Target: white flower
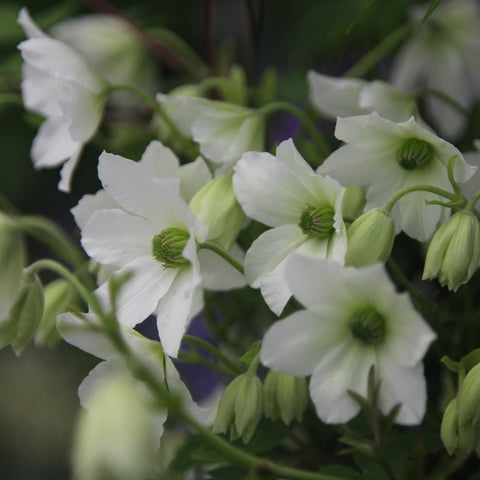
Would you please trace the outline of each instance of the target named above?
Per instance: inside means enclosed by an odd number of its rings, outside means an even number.
[[[239,105],[187,96],[157,94],[157,100],[166,110],[173,120],[185,135],[192,137],[194,141],[199,143],[201,153],[207,158],[213,162],[216,174],[224,174],[231,173],[233,165],[239,160],[242,154],[247,151],[263,150],[265,142],[265,122],[263,117],[254,110]]]
[[[408,186],[422,184],[432,185],[449,191],[453,190],[448,179],[447,172],[448,160],[453,156],[457,156],[454,173],[456,180],[461,183],[465,181],[473,175],[475,168],[467,164],[459,150],[452,145],[419,126],[412,117],[407,122],[395,123],[383,118],[375,112],[371,114],[345,118],[338,118],[335,133],[336,137],[348,143],[331,154],[317,171],[322,174],[329,174],[343,185],[364,185],[367,189],[366,194],[367,202],[365,210],[381,206],[397,191]],[[438,222],[448,217],[449,209],[438,205],[426,205],[425,200],[439,200],[438,196],[425,192],[415,192],[406,195],[397,202],[392,212],[393,218],[398,230],[402,230],[408,235],[421,241],[427,240],[432,234]]]
[[[419,121],[419,116],[414,98],[409,94],[402,91],[385,82],[378,80],[368,81],[356,78],[340,78],[323,75],[310,70],[307,77],[310,89],[310,101],[318,110],[331,118],[335,119],[339,116],[351,116],[371,113],[375,111],[383,117],[396,122],[408,120],[413,114]]]
[[[279,316],[291,295],[291,291],[284,276],[285,261],[289,253],[295,250],[313,256],[333,259],[343,264],[346,248],[346,231],[342,216],[342,201],[344,190],[335,180],[316,174],[296,150],[291,139],[281,143],[277,148],[276,157],[268,153],[247,152],[236,165],[233,180],[235,193],[247,216],[274,228],[265,232],[256,239],[246,254],[245,265],[245,274],[248,282],[255,288],[259,287],[269,307]]]
[[[426,387],[423,371],[422,359],[435,334],[414,309],[407,294],[398,294],[381,265],[377,264],[360,269],[342,267],[334,262],[292,254],[288,262],[286,272],[289,285],[296,299],[305,306],[307,310],[301,310],[274,324],[267,332],[262,342],[261,359],[262,363],[272,369],[296,376],[310,376],[310,395],[320,419],[327,423],[344,423],[356,415],[361,407],[347,394],[350,389],[365,397],[367,392],[367,380],[370,368],[374,365],[376,379],[380,381],[379,409],[386,414],[398,403],[402,404],[396,423],[410,425],[420,423],[424,415],[426,399]]]
[[[425,87],[438,90],[448,95],[468,110],[480,96],[480,71],[478,67],[478,60],[480,56],[480,10],[477,0],[455,0],[442,2],[422,27],[417,29],[412,37],[400,50],[392,67],[391,78],[392,83],[403,90],[410,91],[418,87]],[[425,104],[429,112],[433,124],[445,138],[456,138],[466,124],[464,116],[447,104],[430,95],[425,98]],[[414,20],[420,21],[425,14],[429,5],[423,5],[412,11]]]
[[[72,173],[78,161],[84,145],[93,136],[99,125],[108,96],[108,86],[105,80],[91,68],[80,54],[67,45],[48,36],[36,26],[26,9],[21,9],[18,20],[25,32],[30,38],[18,45],[24,60],[22,75],[22,96],[26,108],[46,117],[37,134],[32,145],[32,158],[36,168],[53,168],[65,162],[61,173],[60,190],[69,191]]]
[[[169,355],[176,356],[184,332],[190,320],[202,307],[202,287],[217,290],[233,288],[243,285],[243,278],[229,264],[212,252],[203,250],[197,253],[197,244],[208,238],[208,231],[195,217],[179,193],[179,178],[155,178],[147,166],[104,152],[99,159],[99,177],[109,197],[118,204],[118,208],[109,208],[95,211],[82,229],[82,244],[87,253],[99,263],[112,266],[118,275],[128,272],[134,275],[122,289],[119,296],[117,313],[120,323],[133,327],[154,312],[157,316],[157,324],[161,340],[165,350]],[[96,291],[103,301],[108,303],[108,285],[104,284]]]
[[[154,63],[146,50],[133,26],[118,16],[102,14],[90,14],[65,20],[51,28],[49,32],[52,36],[77,50],[97,72],[101,74],[109,83],[133,85],[150,94],[155,92],[157,83]],[[112,96],[111,101],[128,105],[138,100],[136,97],[131,98],[129,93],[117,91]]]

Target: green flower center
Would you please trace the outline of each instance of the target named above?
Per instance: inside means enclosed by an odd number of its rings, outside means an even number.
[[[406,170],[413,170],[416,168],[429,162],[433,155],[433,147],[427,142],[417,138],[409,138],[403,143],[397,151],[396,158],[397,161],[402,168]]]
[[[330,206],[320,206],[322,207],[307,206],[307,207],[300,217],[299,226],[302,230],[304,234],[321,238],[325,238],[329,237],[334,229],[334,209]]]
[[[182,253],[190,236],[188,232],[182,229],[172,227],[164,230],[160,233],[154,236],[152,240],[152,256],[166,268],[178,268],[189,263],[189,260],[183,257]]]
[[[375,345],[380,343],[384,339],[385,333],[385,318],[375,310],[371,308],[362,308],[355,311],[349,318],[349,327],[354,337],[365,343]]]

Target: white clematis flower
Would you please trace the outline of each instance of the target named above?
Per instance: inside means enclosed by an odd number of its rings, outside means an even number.
[[[234,104],[190,96],[157,94],[157,101],[162,105],[183,133],[191,138],[200,145],[200,151],[203,155],[214,163],[215,173],[219,175],[231,173],[233,165],[239,160],[242,154],[247,151],[260,151],[264,149],[265,139],[265,121],[262,115],[249,108]]]
[[[268,153],[251,152],[244,154],[235,167],[233,182],[236,196],[246,215],[273,228],[265,232],[256,239],[247,252],[245,260],[245,273],[248,283],[256,288],[260,288],[266,302],[278,316],[291,296],[291,291],[284,275],[286,259],[290,252],[297,250],[312,256],[332,259],[343,264],[346,250],[346,231],[342,215],[342,201],[344,190],[335,180],[316,174],[300,155],[291,139],[281,143],[277,148],[276,157]]]
[[[22,97],[26,108],[46,117],[37,134],[32,145],[32,158],[36,168],[52,168],[64,163],[58,189],[69,192],[71,177],[85,143],[89,141],[98,128],[108,96],[108,84],[100,75],[91,68],[80,54],[69,46],[48,36],[36,26],[25,8],[20,11],[18,20],[29,39],[20,43],[18,47],[25,62],[23,66]]]
[[[435,89],[448,95],[465,108],[469,110],[480,95],[480,71],[478,67],[478,60],[480,56],[480,8],[477,0],[456,0],[442,2],[435,10],[422,27],[417,29],[411,39],[406,42],[397,55],[391,71],[391,80],[394,85],[407,92],[420,87]],[[425,99],[425,105],[430,114],[432,123],[445,138],[456,138],[465,126],[465,117],[449,105],[429,94]],[[416,6],[412,13],[413,19],[418,23],[426,13],[429,5]]]
[[[335,119],[339,116],[350,116],[366,114],[375,111],[385,118],[398,122],[407,120],[413,115],[419,122],[420,118],[414,98],[410,95],[381,80],[368,81],[356,78],[340,78],[323,75],[310,70],[307,77],[310,89],[310,100],[313,106],[330,118]]]
[[[349,389],[363,396],[367,394],[367,380],[370,368],[374,365],[376,379],[380,381],[379,409],[386,414],[397,404],[402,404],[396,422],[400,424],[412,425],[420,423],[424,415],[426,400],[426,385],[423,373],[422,359],[436,335],[415,310],[407,294],[398,294],[382,266],[378,264],[360,269],[349,267],[345,268],[334,262],[297,255],[292,255],[288,261],[286,272],[289,285],[295,297],[307,309],[299,311],[276,323],[268,330],[262,342],[260,358],[263,364],[272,369],[296,376],[310,376],[310,395],[320,419],[327,423],[345,423],[356,415],[361,408],[348,394]]]
[[[330,155],[317,171],[321,174],[329,174],[344,185],[362,185],[366,187],[366,210],[382,206],[398,190],[413,185],[426,184],[453,191],[447,175],[448,160],[453,156],[458,156],[455,165],[455,179],[461,183],[469,179],[475,171],[475,167],[468,165],[457,148],[418,125],[412,116],[407,122],[395,123],[383,118],[375,112],[370,114],[338,119],[334,136],[347,143]],[[438,222],[445,219],[449,213],[449,209],[438,205],[426,205],[425,200],[442,200],[436,195],[426,192],[414,192],[402,197],[393,208],[392,215],[398,230],[402,230],[408,235],[423,242],[431,237]]]
[[[120,323],[132,327],[141,322],[152,313],[156,314],[159,334],[166,353],[173,356],[177,354],[183,334],[191,318],[202,309],[202,289],[229,289],[244,285],[243,277],[221,258],[209,251],[197,251],[197,245],[208,238],[208,229],[197,220],[180,194],[178,178],[155,178],[146,166],[113,154],[103,153],[99,161],[99,177],[109,197],[118,204],[118,208],[109,208],[95,211],[82,229],[82,244],[87,253],[99,263],[111,266],[118,275],[132,273],[132,278],[121,290],[117,303],[117,313]],[[96,292],[107,305],[108,299],[108,286],[105,282]]]

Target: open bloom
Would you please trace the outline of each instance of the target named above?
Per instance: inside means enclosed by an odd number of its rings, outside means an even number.
[[[104,78],[92,69],[81,55],[68,45],[47,35],[36,26],[26,9],[21,9],[18,20],[29,38],[18,46],[25,61],[22,72],[22,96],[26,108],[46,117],[37,134],[32,145],[31,155],[36,168],[53,168],[65,162],[61,173],[60,190],[69,191],[72,173],[78,161],[84,145],[95,133],[99,125],[108,96],[108,85]]]
[[[323,75],[313,71],[309,71],[308,76],[310,91],[310,101],[319,111],[335,120],[339,116],[350,116],[366,114],[376,111],[383,117],[396,122],[408,120],[413,114],[419,121],[419,115],[414,98],[409,94],[400,90],[389,84],[380,80],[368,81],[356,78],[340,78]]]
[[[454,172],[457,182],[466,182],[473,174],[476,168],[467,164],[459,150],[449,143],[423,128],[412,118],[405,122],[395,123],[374,113],[345,118],[338,118],[335,133],[336,137],[347,143],[331,154],[317,171],[321,174],[329,174],[343,185],[363,185],[366,189],[366,210],[382,206],[397,191],[408,186],[424,184],[435,186],[448,191],[454,191],[447,177],[447,164],[452,155],[457,157]],[[391,212],[398,231],[402,230],[408,235],[421,241],[427,240],[432,234],[439,221],[445,219],[449,213],[449,209],[438,205],[426,205],[425,200],[443,200],[432,193],[420,191],[403,196],[395,205]]]
[[[177,354],[181,339],[190,319],[202,309],[202,288],[227,289],[243,285],[243,277],[221,258],[209,251],[197,251],[197,244],[208,238],[208,229],[197,220],[180,194],[178,178],[155,178],[146,166],[113,154],[103,153],[99,161],[99,177],[108,195],[118,206],[95,211],[82,229],[82,244],[88,254],[99,263],[109,265],[120,275],[128,273],[133,276],[122,289],[117,300],[117,315],[120,323],[133,327],[154,312],[157,316],[157,324],[162,344],[166,352],[173,357]],[[104,302],[108,302],[108,286],[105,282],[96,292]]]
[[[360,269],[341,266],[334,262],[293,254],[288,261],[286,272],[288,283],[296,299],[307,308],[297,312],[275,323],[267,332],[262,342],[261,362],[272,369],[298,376],[310,376],[310,395],[320,419],[327,423],[345,423],[356,415],[360,408],[347,392],[351,390],[365,397],[367,392],[367,380],[370,368],[374,365],[376,378],[380,380],[379,408],[385,414],[400,402],[401,406],[396,423],[409,425],[420,423],[424,415],[426,399],[426,385],[423,373],[422,359],[435,334],[414,309],[407,294],[397,294],[382,265],[378,264]]]
[[[214,163],[215,173],[220,174],[231,173],[233,165],[239,160],[242,154],[247,151],[263,150],[265,141],[265,122],[263,117],[254,110],[240,105],[188,96],[157,94],[157,100],[163,106],[185,135],[192,137],[194,141],[199,143],[201,153]]]
[[[478,68],[478,59],[480,55],[480,9],[477,0],[455,0],[442,2],[421,28],[416,29],[414,34],[399,51],[392,68],[391,80],[394,85],[406,91],[421,87],[439,90],[451,97],[466,109],[471,108],[480,94],[480,72]],[[456,138],[465,125],[465,117],[446,103],[430,95],[425,98],[425,104],[433,125],[445,138]],[[416,6],[412,13],[413,20],[419,22],[427,12],[427,5]]]
[[[343,263],[346,250],[346,231],[342,215],[342,201],[344,190],[335,180],[316,174],[296,150],[292,140],[286,140],[279,145],[275,156],[268,153],[252,152],[245,153],[235,167],[233,182],[236,196],[240,204],[248,216],[273,228],[260,235],[253,243],[247,252],[245,262],[245,274],[248,282],[255,288],[260,288],[266,302],[278,316],[291,296],[291,292],[284,274],[286,258],[294,250],[316,257],[327,258]]]

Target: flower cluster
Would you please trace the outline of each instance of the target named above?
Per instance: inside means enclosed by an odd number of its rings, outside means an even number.
[[[309,453],[334,439],[349,446],[335,453],[356,454],[331,470],[341,472],[357,462],[362,478],[383,467],[388,478],[398,478],[390,466],[387,445],[396,424],[421,428],[426,412],[432,408],[432,420],[442,417],[442,403],[429,395],[443,388],[432,374],[443,355],[463,357],[443,361],[459,375],[459,394],[447,406],[441,428],[437,427],[448,453],[478,452],[478,350],[472,345],[473,308],[479,305],[468,285],[463,288],[470,311],[455,318],[455,336],[445,332],[453,324],[449,308],[459,302],[443,303],[465,284],[472,284],[480,262],[480,185],[475,175],[477,153],[461,153],[468,141],[480,137],[471,109],[480,96],[480,75],[474,61],[480,58],[480,14],[473,0],[446,1],[438,9],[418,10],[395,37],[397,43],[410,36],[400,48],[389,75],[374,79],[335,77],[310,70],[306,75],[314,114],[325,118],[317,123],[296,105],[274,100],[274,82],[266,71],[256,84],[238,65],[220,72],[208,68],[180,38],[139,28],[135,23],[107,15],[94,15],[55,26],[48,34],[41,30],[23,8],[18,20],[28,38],[17,45],[23,59],[21,94],[26,109],[44,117],[30,151],[34,166],[52,168],[64,163],[58,189],[68,193],[83,149],[92,139],[106,149],[97,157],[100,190],[85,194],[72,209],[81,245],[74,245],[50,222],[19,214],[0,211],[0,347],[11,345],[18,355],[34,336],[39,345],[63,340],[101,359],[79,387],[80,402],[90,412],[82,414],[74,443],[74,473],[76,479],[225,478],[224,458],[243,470],[238,477],[345,479],[323,475],[319,469],[330,454],[312,459]],[[198,363],[218,371],[217,393],[206,409],[199,405],[176,368],[183,363]],[[196,82],[161,92],[150,53],[167,47]],[[115,114],[132,119],[132,133],[139,124],[149,139],[138,149],[138,159],[104,142]],[[159,438],[177,430],[166,416],[181,420],[197,433],[194,440],[182,433],[181,445],[173,455],[191,456],[182,471],[181,460],[158,462]],[[302,134],[272,141],[270,116],[281,109],[297,117],[302,124]],[[47,258],[27,265],[23,236],[30,234],[56,247],[62,263]],[[373,68],[394,41],[383,43],[357,65]],[[61,278],[44,286],[41,270],[53,270]],[[193,336],[195,323],[204,322],[211,336]],[[199,437],[225,458],[207,454]],[[335,122],[334,138],[327,138],[329,122]]]

